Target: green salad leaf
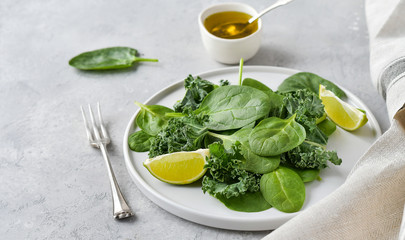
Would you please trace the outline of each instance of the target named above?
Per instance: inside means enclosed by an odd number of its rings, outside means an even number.
[[[259,187],[260,175],[258,174],[251,173],[241,168],[243,161],[242,155],[237,151],[236,147],[227,150],[221,143],[214,143],[209,146],[210,156],[205,167],[207,168],[207,173],[204,177],[202,183],[202,190],[215,197],[219,195],[226,198],[237,197],[248,192],[255,192],[259,191]]]
[[[250,172],[262,174],[267,173],[275,169],[279,166],[280,160],[280,156],[260,156],[254,153],[251,149],[249,143],[249,136],[253,128],[246,127],[241,129],[230,135],[223,135],[215,133],[210,132],[207,134],[221,140],[225,148],[229,149],[236,146],[237,151],[243,156],[244,162],[239,167]]]
[[[267,202],[280,211],[290,213],[299,211],[302,207],[304,203],[305,199],[305,186],[301,178],[297,173],[290,169],[284,167],[280,167],[272,172],[263,175],[260,182],[260,190]]]
[[[157,59],[143,58],[137,56],[138,54],[137,50],[132,48],[126,47],[110,47],[82,53],[74,57],[69,61],[69,65],[76,68],[83,70],[101,70],[112,69],[127,68],[132,66],[136,62],[146,61],[153,62],[157,62]]]
[[[289,151],[282,154],[281,159],[282,163],[296,167],[302,169],[306,168],[317,169],[322,169],[328,167],[328,161],[336,165],[340,165],[342,161],[337,155],[336,151],[330,151],[326,150],[324,146],[311,142],[306,141],[297,147]]]
[[[291,92],[296,91],[302,89],[307,89],[313,92],[317,95],[319,95],[319,84],[324,85],[327,89],[331,91],[340,98],[346,97],[345,92],[338,87],[338,86],[331,82],[315,74],[307,72],[301,72],[291,76],[283,81],[278,87],[278,91],[283,92]]]
[[[141,109],[136,117],[136,125],[144,131],[150,135],[154,136],[155,135],[165,127],[169,118],[165,114],[169,113],[173,112],[173,110],[169,108],[159,105],[145,105],[141,103],[137,102],[135,102]]]
[[[298,174],[301,178],[304,183],[306,183],[311,182],[316,180],[320,180],[319,173],[320,173],[320,169],[294,169],[294,171],[298,173]]]
[[[306,89],[301,89],[296,91],[287,93],[284,94],[283,103],[287,111],[289,116],[296,114],[295,120],[299,123],[305,128],[306,132],[306,139],[321,144],[326,145],[328,140],[327,135],[322,132],[318,127],[316,123],[319,118],[323,117],[325,113],[324,106],[319,98],[312,92]]]
[[[205,80],[198,76],[194,78],[191,74],[184,81],[184,85],[186,92],[184,98],[178,102],[174,106],[174,110],[177,112],[183,112],[185,108],[190,108],[191,110],[195,110],[198,108],[205,97],[218,86],[214,84],[209,81]]]
[[[260,156],[275,156],[290,150],[298,146],[305,140],[306,134],[304,127],[295,121],[296,114],[287,119],[282,119],[275,117],[266,118],[259,123],[252,131],[249,136],[249,144],[251,148],[254,153]]]
[[[333,134],[336,130],[336,124],[330,120],[329,119],[325,119],[325,120],[321,122],[317,125],[320,130],[327,136],[329,136]]]
[[[256,191],[258,192],[248,192],[242,195],[241,195],[234,197],[227,198],[219,194],[215,197],[220,201],[228,208],[235,211],[248,212],[258,212],[266,210],[272,207],[265,199],[260,191]]]
[[[129,147],[132,151],[139,152],[145,152],[150,150],[150,146],[152,141],[153,141],[154,136],[152,136],[146,133],[145,131],[141,130],[131,134],[128,139],[128,143]]]
[[[188,116],[173,118],[169,119],[166,126],[159,132],[156,135],[151,142],[149,156],[151,158],[164,154],[182,151],[193,151],[198,149],[203,146],[203,139],[207,132],[207,128],[204,125],[205,118],[200,116],[192,115],[186,115]]]
[[[249,86],[255,88],[264,92],[265,93],[270,97],[271,93],[273,93],[272,89],[271,89],[266,85],[257,80],[250,78],[245,78],[244,80],[243,78],[242,85],[245,86]]]
[[[229,86],[225,86],[217,88],[208,94],[195,113],[207,115],[209,116],[209,121],[206,125],[208,129],[217,131],[241,128],[250,123],[267,115],[270,109],[270,105],[268,96],[260,90],[246,86],[236,86],[233,85]]]

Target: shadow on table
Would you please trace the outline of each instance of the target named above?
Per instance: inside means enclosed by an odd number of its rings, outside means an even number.
[[[91,77],[96,78],[100,77],[104,78],[109,75],[125,75],[136,72],[138,67],[142,67],[141,64],[145,65],[145,63],[136,63],[130,67],[118,69],[100,70],[84,70],[74,69],[78,75],[80,75],[86,77]]]
[[[257,54],[251,59],[247,61],[245,65],[257,65],[272,66],[289,67],[293,67],[295,62],[296,62],[295,58],[293,54],[287,51],[282,51],[282,50],[270,45],[262,45]]]

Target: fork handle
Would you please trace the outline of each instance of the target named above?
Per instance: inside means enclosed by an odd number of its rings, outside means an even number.
[[[102,142],[99,146],[106,164],[108,172],[110,182],[113,201],[113,214],[114,218],[119,219],[130,217],[134,215],[133,213],[126,202],[126,201],[122,194],[116,179],[110,162],[108,153],[106,147],[107,146],[103,143]]]

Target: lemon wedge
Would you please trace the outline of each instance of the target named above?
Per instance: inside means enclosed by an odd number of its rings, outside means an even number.
[[[205,173],[207,169],[203,167],[206,163],[206,157],[209,157],[209,149],[199,149],[199,150],[187,152],[178,152],[167,154],[161,155],[151,159],[147,159],[143,164],[153,176],[162,181],[167,183],[180,185],[184,184],[188,184],[196,181],[202,177]]]
[[[366,124],[368,120],[365,112],[360,110],[349,104],[343,101],[339,98],[332,92],[328,90],[322,85],[320,85],[319,90],[319,97],[324,105],[327,116],[336,124],[342,128],[348,131],[353,131],[361,127]]]

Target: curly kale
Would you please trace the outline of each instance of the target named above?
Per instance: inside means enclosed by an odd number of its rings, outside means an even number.
[[[202,190],[210,194],[215,197],[224,197],[228,198],[240,196],[248,192],[255,192],[259,191],[260,175],[243,170],[241,167],[243,163],[243,158],[237,149],[237,146],[233,146],[230,150],[226,150],[222,144],[218,143],[214,143],[209,146],[210,153],[210,157],[205,167],[208,169],[207,173],[202,182]]]
[[[186,90],[185,97],[184,95],[183,99],[175,104],[174,107],[175,112],[183,112],[187,108],[193,110],[197,109],[205,97],[212,91],[216,88],[220,86],[224,86],[230,84],[228,80],[220,80],[219,86],[207,80],[205,80],[198,76],[195,78],[190,74],[184,81],[184,86]]]
[[[324,106],[321,101],[316,94],[306,89],[298,90],[297,91],[283,94],[284,96],[283,101],[283,105],[286,109],[288,113],[288,118],[296,113],[296,121],[302,125],[303,125],[306,130],[308,140],[324,145],[328,144],[327,143],[328,137],[318,128],[316,122],[317,120],[325,115]]]
[[[209,93],[216,88],[216,85],[206,80],[201,79],[199,76],[195,78],[191,75],[189,75],[184,81],[184,86],[186,90],[186,92],[184,98],[180,101],[175,104],[174,107],[175,112],[181,112],[186,108],[190,108],[193,110],[197,109],[202,101],[205,97]]]
[[[340,165],[342,161],[337,155],[336,151],[330,151],[326,150],[323,146],[312,142],[305,141],[297,147],[281,155],[281,160],[282,164],[286,165],[290,165],[302,169],[322,169],[327,167],[328,161],[336,165]]]
[[[295,120],[303,126],[306,131],[306,141],[297,147],[281,155],[281,162],[283,165],[292,166],[302,169],[322,169],[327,167],[327,162],[329,161],[336,165],[340,164],[341,160],[335,151],[327,151],[325,148],[329,137],[318,127],[316,122],[319,118],[323,117],[325,113],[323,104],[316,94],[306,89],[302,89],[291,92],[285,93],[278,93],[280,97],[283,95],[282,104],[278,104],[279,108],[272,112],[281,113],[277,117],[286,118],[296,114]]]
[[[230,85],[230,82],[227,80],[221,79],[220,82],[219,86],[225,86]]]
[[[325,114],[324,107],[321,100],[312,92],[303,88],[302,90],[298,90],[294,92],[286,93],[283,102],[287,109],[290,115],[297,114],[296,121],[305,125],[308,125],[308,127],[314,128],[315,122],[312,121],[320,118]]]
[[[204,116],[199,116],[190,114],[182,117],[175,117],[169,119],[166,127],[157,134],[151,142],[149,153],[150,158],[164,154],[175,152],[184,151],[193,151],[198,149],[202,147],[204,137],[208,131],[206,127],[204,127],[204,122],[208,119]]]

